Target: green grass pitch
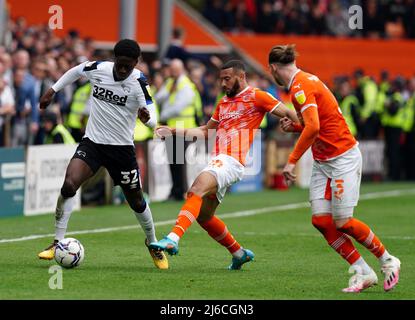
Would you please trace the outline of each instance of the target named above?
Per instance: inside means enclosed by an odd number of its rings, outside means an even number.
[[[377,273],[380,281],[379,285],[358,294],[344,294],[340,290],[347,285],[349,277],[347,264],[328,246],[323,238],[310,222],[310,210],[304,204],[308,198],[308,191],[294,188],[284,192],[267,190],[259,193],[237,194],[228,194],[217,213],[225,222],[238,241],[245,247],[254,251],[256,261],[244,265],[241,271],[227,271],[231,258],[227,251],[208,236],[206,232],[195,222],[181,240],[179,256],[169,257],[170,270],[156,270],[144,244],[144,234],[127,205],[87,208],[73,214],[67,232],[129,226],[133,226],[113,231],[67,235],[79,239],[83,244],[87,253],[84,262],[80,267],[63,271],[63,289],[51,290],[48,285],[51,275],[48,271],[55,261],[42,261],[37,258],[37,253],[50,243],[51,237],[5,243],[4,239],[14,239],[32,235],[50,234],[54,232],[54,215],[0,219],[0,275],[0,299],[236,299],[359,299],[415,299],[415,184],[364,184],[361,190],[363,197],[355,212],[355,216],[368,224],[381,239],[389,251],[400,258],[402,263],[401,280],[396,289],[385,294],[382,284],[383,279],[376,259],[361,245],[355,244],[360,252]],[[157,223],[156,231],[159,238],[169,232],[182,203],[151,203],[154,218]],[[407,190],[401,194],[387,193],[394,190]],[[233,213],[242,211],[248,214],[239,216]],[[279,207],[291,204],[295,206]]]

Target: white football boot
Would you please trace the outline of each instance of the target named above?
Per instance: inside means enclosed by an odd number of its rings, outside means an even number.
[[[349,271],[349,273],[354,274],[350,279],[349,282],[349,287],[342,289],[343,292],[348,293],[358,293],[365,289],[377,284],[378,280],[376,273],[371,269],[371,272],[367,274],[363,274],[361,267],[357,266],[350,266]]]
[[[401,263],[399,259],[393,256],[390,257],[385,263],[381,265],[381,270],[385,277],[384,280],[384,289],[385,291],[389,291],[393,289],[397,284],[399,280],[400,267]]]

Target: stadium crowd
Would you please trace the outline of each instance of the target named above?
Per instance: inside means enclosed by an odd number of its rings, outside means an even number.
[[[222,30],[236,33],[247,32],[312,35],[348,36],[387,38],[415,37],[415,0],[370,0],[366,1],[358,0],[267,0],[234,0],[230,1],[216,0],[211,1],[201,0],[188,0],[188,2],[200,10],[208,20]],[[348,25],[350,16],[348,10],[353,5],[361,5],[363,12],[363,30],[351,30]]]
[[[58,93],[51,109],[57,116],[51,116],[49,112],[40,112],[38,106],[39,98],[61,75],[72,67],[86,60],[111,60],[111,51],[95,49],[92,40],[81,38],[76,30],[71,31],[63,38],[57,38],[47,26],[28,26],[24,18],[9,21],[11,40],[7,46],[0,46],[0,145],[9,147],[58,142],[80,141],[84,132],[88,111],[88,98],[92,88],[85,79],[80,79],[72,86]],[[372,75],[365,75],[363,70],[356,70],[353,75],[342,75],[334,79],[334,91],[344,115],[353,134],[359,139],[385,139],[386,155],[388,166],[388,178],[392,180],[415,180],[415,170],[412,165],[415,161],[415,75],[410,79],[399,77],[392,79],[385,70],[380,76],[381,81],[375,81]],[[175,28],[175,34],[165,58],[139,62],[138,68],[147,75],[154,99],[159,109],[160,122],[173,126],[176,120],[194,118],[186,125],[193,126],[204,123],[209,119],[218,100],[223,94],[216,77],[222,60],[215,56],[194,55],[186,51],[180,41],[183,32]],[[249,72],[249,84],[269,92],[290,105],[285,92],[279,90],[267,76],[254,72]],[[278,123],[272,116],[261,127],[266,131],[266,138],[271,138],[278,133]],[[137,121],[136,142],[145,141],[153,137],[152,132]],[[309,1],[288,1],[294,5],[309,4]],[[276,1],[271,7],[276,8],[280,1]],[[217,7],[222,1],[212,1]],[[183,190],[176,191],[176,196],[182,194]],[[48,121],[53,124],[45,125]]]

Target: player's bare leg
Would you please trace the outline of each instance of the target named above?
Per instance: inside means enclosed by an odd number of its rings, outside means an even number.
[[[52,244],[43,251],[38,254],[38,258],[46,260],[50,260],[54,258],[54,254],[56,243],[60,240],[64,238],[66,232],[69,219],[73,210],[75,200],[74,197],[80,186],[87,180],[94,175],[93,171],[91,169],[87,164],[87,163],[80,159],[74,158],[70,162],[67,168],[63,185],[61,189],[61,192],[58,198],[55,213],[55,238]]]
[[[148,249],[151,256],[156,267],[160,269],[168,269],[168,261],[163,251],[150,248],[149,243],[157,241],[153,219],[152,214],[150,208],[145,200],[141,189],[133,188],[135,189],[129,189],[129,186],[123,186],[123,192],[129,205],[134,212],[135,215],[144,232],[146,235],[145,244]]]
[[[185,202],[181,209],[177,218],[176,223],[171,232],[161,240],[157,242],[150,243],[150,248],[163,250],[168,252],[169,254],[174,255],[178,253],[178,242],[185,232],[198,217],[200,212],[203,200],[202,199],[205,195],[214,194],[217,190],[217,182],[212,173],[206,172],[202,172],[195,180],[187,193],[187,197]]]
[[[229,267],[230,270],[239,270],[243,264],[253,260],[254,256],[253,252],[240,246],[240,245],[234,238],[223,221],[215,215],[216,209],[220,203],[215,194],[204,196],[200,213],[197,220],[201,227],[205,229],[212,238],[227,249],[233,257],[231,265]]]
[[[384,280],[384,290],[388,291],[394,288],[397,284],[399,280],[400,266],[401,264],[399,259],[389,254],[380,240],[366,224],[359,220],[352,217],[341,219],[335,219],[336,226],[338,230],[349,235],[364,246],[378,258],[381,266],[381,270],[385,277]]]

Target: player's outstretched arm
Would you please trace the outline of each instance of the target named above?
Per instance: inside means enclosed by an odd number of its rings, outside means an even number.
[[[217,122],[211,120],[210,119],[206,125],[193,128],[187,128],[189,129],[181,128],[171,128],[167,126],[161,126],[157,127],[156,131],[156,135],[161,138],[171,135],[189,136],[194,137],[201,138],[205,138],[212,134],[217,127]]]
[[[277,107],[273,109],[272,114],[281,118],[287,118],[291,120],[291,121],[295,123],[299,123],[299,120],[294,110],[290,109],[281,102],[280,102],[278,106]]]
[[[187,136],[195,137],[200,138],[206,138],[212,135],[215,130],[217,127],[218,123],[210,119],[206,125],[194,128],[192,128],[184,130],[183,134]]]
[[[66,86],[73,83],[86,73],[83,72],[86,62],[79,65],[72,68],[62,75],[54,85],[46,91],[44,95],[40,98],[39,105],[40,109],[45,109],[52,101],[55,93],[59,91]]]

